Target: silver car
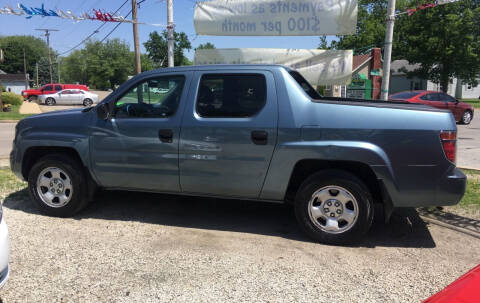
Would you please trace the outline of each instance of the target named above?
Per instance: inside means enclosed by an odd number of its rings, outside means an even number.
[[[9,264],[10,245],[9,240],[8,229],[6,224],[2,217],[2,206],[0,203],[0,288],[2,288],[6,282],[8,278],[9,274],[9,269],[8,262]]]
[[[40,103],[43,103],[51,106],[56,104],[69,105],[78,104],[82,104],[85,106],[90,106],[93,104],[98,102],[98,95],[83,90],[77,89],[65,89],[52,94],[39,95],[39,99]]]

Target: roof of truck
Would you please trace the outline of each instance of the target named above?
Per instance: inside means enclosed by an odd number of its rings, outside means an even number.
[[[169,67],[148,71],[152,73],[159,72],[184,71],[205,70],[209,70],[238,69],[249,69],[256,68],[254,69],[262,68],[275,69],[279,68],[283,68],[289,71],[291,68],[287,66],[276,64],[211,64],[207,65],[193,65],[185,66]]]

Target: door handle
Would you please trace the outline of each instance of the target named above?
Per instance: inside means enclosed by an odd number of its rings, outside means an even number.
[[[268,133],[265,131],[252,131],[251,134],[251,140],[252,140],[254,144],[261,145],[266,145],[268,142]]]
[[[160,129],[159,132],[159,138],[161,142],[168,143],[172,143],[173,141],[173,130],[169,129]]]

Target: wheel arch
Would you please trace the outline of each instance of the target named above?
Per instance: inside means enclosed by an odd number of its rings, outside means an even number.
[[[383,201],[381,180],[380,182],[375,173],[370,166],[364,163],[355,161],[331,160],[307,159],[303,159],[296,163],[290,177],[285,198],[286,203],[292,203],[295,195],[303,181],[313,174],[322,170],[331,169],[336,169],[345,171],[357,177],[363,181],[370,191],[375,202],[378,203]]]
[[[85,175],[87,179],[88,187],[89,191],[89,195],[92,197],[98,186],[92,177],[88,168],[85,164],[81,157],[79,152],[75,148],[71,147],[57,146],[33,146],[26,149],[23,155],[21,168],[21,172],[24,180],[28,181],[28,178],[30,171],[35,163],[44,156],[54,154],[63,154],[68,156],[77,161],[83,169]]]

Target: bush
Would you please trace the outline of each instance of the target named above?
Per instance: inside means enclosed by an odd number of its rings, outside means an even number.
[[[4,104],[19,105],[21,105],[23,101],[23,97],[20,95],[13,93],[9,92],[5,92],[1,94],[1,97]]]

